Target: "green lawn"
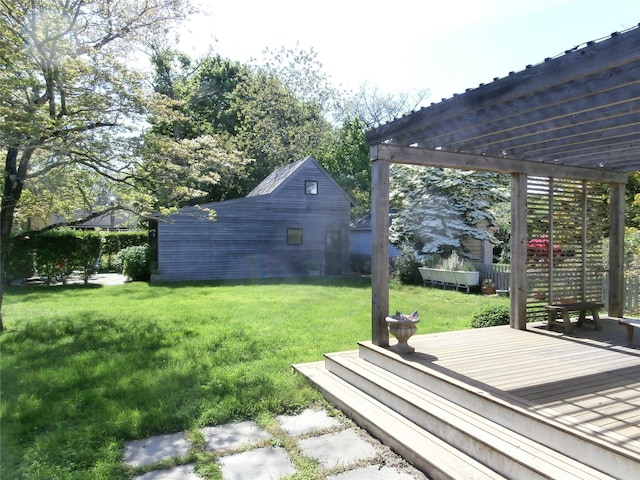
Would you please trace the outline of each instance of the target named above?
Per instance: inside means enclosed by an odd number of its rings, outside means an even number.
[[[320,277],[292,282],[191,283],[149,285],[145,283],[109,286],[10,287],[5,293],[4,319],[7,331],[0,336],[1,360],[1,477],[16,479],[125,479],[134,473],[120,464],[125,441],[184,430],[196,434],[198,427],[249,418],[266,423],[276,415],[298,410],[322,398],[291,369],[291,364],[320,360],[325,352],[355,349],[357,341],[370,339],[370,279],[354,277],[336,279]],[[391,311],[420,311],[419,333],[467,328],[472,315],[487,304],[508,304],[508,300],[434,289],[391,285]]]

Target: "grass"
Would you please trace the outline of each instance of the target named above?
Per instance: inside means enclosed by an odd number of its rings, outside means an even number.
[[[135,472],[121,465],[124,442],[161,433],[186,431],[197,437],[198,427],[254,418],[268,424],[275,415],[294,412],[321,400],[320,395],[292,370],[291,364],[320,360],[325,352],[356,349],[356,341],[370,339],[371,289],[369,279],[354,277],[336,279],[320,277],[293,282],[160,284],[133,283],[121,286],[76,286],[9,288],[5,293],[4,319],[7,331],[0,336],[1,360],[1,478],[26,479],[126,479]],[[467,328],[473,314],[487,304],[505,303],[509,300],[425,288],[391,285],[391,312],[419,310],[421,318],[417,333],[424,333]]]

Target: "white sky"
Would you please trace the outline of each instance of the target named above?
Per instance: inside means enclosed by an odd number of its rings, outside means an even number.
[[[621,31],[640,23],[640,0],[323,0],[319,1],[285,0],[200,0],[203,13],[193,18],[181,35],[180,49],[193,56],[203,54],[210,45],[213,52],[230,59],[245,62],[252,58],[260,59],[265,48],[295,47],[297,42],[305,51],[313,48],[326,73],[335,85],[347,89],[354,89],[366,81],[388,93],[428,88],[431,94],[429,100],[435,102],[492,80],[557,55],[579,44],[609,36],[612,32]]]

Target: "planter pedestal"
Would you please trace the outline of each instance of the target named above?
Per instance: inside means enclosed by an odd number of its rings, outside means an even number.
[[[400,353],[411,353],[415,352],[415,348],[407,344],[409,338],[416,333],[417,329],[416,324],[420,321],[417,316],[413,319],[398,315],[396,316],[389,316],[385,318],[388,325],[389,332],[397,339],[398,343],[390,347],[391,350]]]

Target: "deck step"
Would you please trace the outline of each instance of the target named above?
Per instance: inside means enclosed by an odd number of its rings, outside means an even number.
[[[401,378],[419,387],[418,392],[426,391],[447,399],[460,406],[481,414],[482,417],[533,441],[546,446],[594,469],[620,479],[633,479],[640,478],[638,455],[626,446],[625,438],[613,432],[608,432],[548,408],[540,409],[521,398],[504,391],[494,389],[485,384],[440,368],[431,361],[417,361],[410,356],[405,358],[387,349],[373,345],[369,342],[361,342],[359,352],[349,352],[365,365],[373,364],[394,378]],[[327,356],[327,368],[332,369],[331,356]],[[347,382],[350,375],[347,368]],[[376,370],[371,374],[378,375]],[[372,390],[364,389],[371,394]]]
[[[329,371],[367,396],[391,408],[405,420],[430,433],[492,470],[507,478],[574,479],[589,480],[613,478],[542,444],[486,418],[482,415],[417,385],[363,359],[356,352],[326,355],[325,366]]]
[[[330,372],[322,362],[293,365],[294,369],[303,375],[321,391],[326,399],[374,436],[401,455],[408,461],[435,480],[457,480],[461,479],[478,480],[493,480],[506,478],[427,431],[397,412]]]

